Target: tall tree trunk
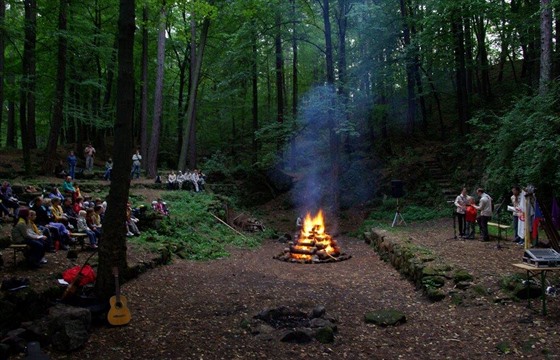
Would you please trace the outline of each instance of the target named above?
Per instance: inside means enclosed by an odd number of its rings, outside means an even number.
[[[191,59],[189,99],[188,99],[185,125],[183,128],[183,143],[181,149],[178,168],[182,170],[186,169],[188,165],[191,169],[196,167],[196,106],[197,94],[201,71],[202,63],[210,22],[210,18],[204,18],[199,42],[198,51],[196,51],[196,44],[194,38],[192,38],[193,46],[191,49]],[[191,24],[192,33],[196,29],[194,15]]]
[[[475,70],[473,51],[474,44],[473,46],[472,32],[471,19],[467,17],[463,19],[464,27],[464,35],[465,67],[465,71],[466,91],[469,96],[478,91],[480,91],[480,85],[478,79],[475,75],[474,68]],[[475,80],[475,76],[477,81],[477,87],[474,86]]]
[[[141,65],[141,87],[140,96],[141,94],[140,103],[140,148],[142,158],[147,160],[148,154],[148,77],[148,38],[149,38],[147,25],[148,19],[148,7],[146,2],[143,7],[142,16],[142,42]]]
[[[421,112],[422,124],[422,129],[425,133],[428,129],[428,118],[425,98],[422,79],[421,72],[421,68],[420,53],[419,48],[417,44],[413,44],[413,69],[412,67],[414,79],[416,85],[420,107]],[[413,21],[410,28],[411,34],[411,38],[416,38],[418,32],[416,26]],[[410,6],[409,14],[414,14],[412,7]]]
[[[332,201],[331,206],[336,217],[340,209],[339,178],[340,169],[339,158],[339,137],[337,133],[337,122],[332,110],[329,110],[328,113],[329,140],[329,149],[331,164],[331,191]],[[324,25],[325,43],[326,75],[327,84],[329,87],[329,91],[333,91],[334,96],[334,66],[333,55],[332,32],[330,18],[330,11],[329,0],[323,0],[321,5]],[[334,104],[329,104],[330,108],[332,109]]]
[[[505,0],[501,0],[501,15],[500,19],[501,21],[499,33],[500,35],[500,40],[501,48],[500,53],[499,70],[497,82],[502,82],[503,80],[504,70],[508,55],[509,35],[509,31],[507,31],[508,21],[506,17],[506,5]]]
[[[541,0],[541,25],[540,23],[541,31],[541,44],[540,67],[539,94],[544,95],[547,93],[550,81],[552,80],[552,15],[551,0]]]
[[[127,202],[130,184],[130,171],[132,163],[131,155],[132,141],[132,128],[134,120],[134,59],[133,55],[135,23],[135,0],[120,0],[120,6],[118,26],[119,30],[118,72],[117,89],[118,95],[114,130],[116,140],[112,156],[115,163],[120,165],[114,167],[112,172],[110,189],[108,197],[108,206],[103,226],[104,230],[103,237],[109,241],[100,241],[99,254],[99,263],[96,284],[96,293],[100,299],[107,299],[114,293],[114,279],[110,268],[117,266],[121,275],[126,275],[127,265],[126,226],[125,228]]]
[[[183,139],[182,134],[183,123],[185,114],[185,108],[183,104],[184,99],[185,95],[185,87],[187,83],[187,74],[188,52],[180,45],[181,52],[173,41],[173,49],[176,56],[176,60],[179,66],[179,87],[177,103],[177,114],[178,118],[177,125],[177,136],[178,136],[176,145],[177,147],[177,154],[179,154],[181,149]],[[182,10],[182,16],[185,23],[187,23],[186,18],[186,10]],[[169,32],[170,34],[173,32]]]
[[[49,136],[45,154],[46,161],[43,164],[43,172],[50,175],[56,164],[56,152],[58,143],[59,135],[61,131],[63,122],[63,116],[65,88],[66,68],[67,39],[66,35],[67,25],[67,16],[68,0],[59,0],[59,7],[58,32],[58,50],[57,59],[58,65],[57,70],[55,95],[52,118]]]
[[[162,118],[163,110],[163,95],[164,73],[165,57],[166,9],[165,10],[166,5],[164,0],[162,6],[160,16],[160,26],[158,35],[157,58],[157,65],[154,100],[154,108],[151,137],[147,161],[147,165],[148,177],[155,178],[157,174],[157,165]]]
[[[24,53],[26,65],[26,72],[24,76],[26,83],[27,122],[26,126],[27,136],[27,140],[29,149],[37,149],[36,136],[36,103],[35,99],[36,85],[36,58],[37,4],[37,0],[24,0],[25,10],[25,48]]]
[[[478,65],[481,70],[480,92],[483,99],[490,100],[492,95],[490,80],[490,66],[488,60],[488,53],[486,45],[486,30],[483,16],[475,16],[476,24],[476,29],[477,45],[478,53],[477,57],[478,61]]]
[[[292,109],[293,129],[295,130],[297,126],[296,120],[298,115],[299,87],[298,86],[298,44],[297,39],[298,33],[297,29],[298,17],[297,6],[295,0],[290,0],[291,7],[292,27],[292,52],[293,56],[292,61]],[[290,162],[294,168],[297,168],[296,144],[295,138],[292,138],[290,144]]]
[[[36,80],[33,78],[34,56],[34,42],[36,38],[35,30],[36,18],[36,0],[24,0],[24,12],[25,36],[22,66],[22,78],[20,88],[20,129],[22,142],[23,158],[25,171],[29,174],[31,170],[31,160],[30,155],[31,145],[35,142],[31,140],[34,130],[29,129],[30,119],[35,117],[31,113],[34,109],[34,104],[30,104],[30,100],[34,99],[30,94],[34,87],[31,84]]]
[[[4,28],[6,4],[5,5],[5,0],[0,0],[0,134],[2,133],[2,129],[4,108],[4,79],[5,49],[5,32]],[[1,149],[2,140],[0,137],[0,147]]]
[[[252,152],[253,150],[252,158],[254,165],[258,160],[259,145],[257,139],[256,134],[259,129],[258,112],[258,59],[257,36],[256,23],[254,20],[252,24],[253,26],[251,31],[252,53],[251,73],[252,79],[252,130],[251,134],[252,138]]]
[[[407,99],[407,133],[412,134],[415,129],[416,105],[415,83],[414,72],[414,63],[413,58],[410,57],[408,49],[410,48],[411,44],[409,24],[410,18],[410,14],[407,13],[407,7],[404,0],[399,0],[402,20],[402,35],[406,54],[407,52],[406,59]]]
[[[553,78],[557,77],[560,73],[560,3],[554,3],[554,10],[555,36],[553,60]]]
[[[462,136],[465,131],[465,126],[468,119],[468,96],[466,86],[466,74],[465,61],[464,36],[462,24],[462,19],[460,14],[454,14],[451,24],[451,27],[454,38],[454,45],[456,84],[456,91],[458,118],[458,124],[459,132]]]
[[[281,10],[277,8],[275,19],[275,30],[276,30],[274,39],[275,47],[275,64],[276,86],[276,93],[277,107],[276,120],[278,124],[283,124],[284,120],[284,94],[283,83],[284,73],[283,66],[284,64],[282,46],[282,21]],[[282,157],[283,142],[281,138],[278,138],[276,143],[277,147],[277,154],[281,160],[280,163],[283,164],[283,155]]]
[[[10,148],[17,148],[16,139],[16,109],[15,102],[12,97],[8,102],[8,112],[7,127],[6,146]],[[15,88],[15,78],[13,74],[8,76],[8,83],[10,87]]]

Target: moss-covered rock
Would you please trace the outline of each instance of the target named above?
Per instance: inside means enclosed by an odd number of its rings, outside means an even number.
[[[401,324],[406,322],[406,318],[405,314],[397,310],[393,309],[383,309],[381,310],[373,311],[365,314],[365,323],[372,323],[381,326],[389,326]]]
[[[457,269],[453,274],[453,280],[455,284],[459,283],[460,282],[469,282],[473,280],[474,278],[467,270],[463,269]]]
[[[432,287],[426,287],[425,290],[428,299],[435,302],[443,300],[446,296],[446,295],[441,289]]]
[[[334,332],[333,328],[326,326],[328,327],[322,327],[317,329],[315,332],[314,336],[316,340],[323,344],[333,343],[334,341]]]

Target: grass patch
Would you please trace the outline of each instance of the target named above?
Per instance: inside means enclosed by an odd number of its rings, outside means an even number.
[[[266,232],[240,235],[217,220],[212,214],[225,219],[225,205],[229,200],[225,197],[207,193],[179,192],[173,192],[167,191],[161,195],[170,210],[171,216],[165,218],[161,221],[157,230],[146,230],[141,237],[129,240],[153,251],[160,251],[164,248],[181,258],[195,260],[205,260],[221,258],[229,255],[226,247],[231,246],[243,248],[254,248],[261,244],[261,240],[270,235]]]
[[[382,201],[378,202],[368,217],[354,235],[359,237],[363,232],[375,227],[388,230],[395,229],[391,227],[397,208],[397,199],[389,198]],[[425,206],[413,204],[407,205],[406,202],[400,201],[399,204],[399,208],[402,216],[407,223],[427,221],[451,216],[451,211],[449,207]]]

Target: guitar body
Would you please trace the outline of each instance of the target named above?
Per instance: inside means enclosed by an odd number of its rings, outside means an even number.
[[[114,266],[113,272],[115,279],[115,296],[110,297],[110,309],[107,316],[107,319],[110,324],[114,326],[118,326],[125,325],[129,323],[131,319],[131,314],[127,306],[127,301],[126,297],[120,294],[120,290],[118,272],[118,268]]]
[[[131,315],[130,311],[127,306],[127,301],[126,296],[120,295],[118,300],[116,295],[110,298],[110,305],[111,307],[108,313],[107,318],[109,323],[114,326],[118,326],[125,325],[129,323],[131,319]]]

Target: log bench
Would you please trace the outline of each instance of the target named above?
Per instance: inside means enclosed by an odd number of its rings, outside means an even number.
[[[89,237],[88,236],[86,233],[71,233],[68,235],[72,238],[75,238],[80,245],[82,250],[84,250],[85,244],[85,239]],[[75,246],[75,244],[71,244],[74,246]]]
[[[17,264],[17,253],[20,252],[23,254],[28,249],[28,245],[24,244],[12,244],[7,248],[13,251],[13,266],[15,267]]]
[[[511,229],[511,226],[509,225],[501,224],[493,222],[488,222],[488,226],[491,227],[496,227],[498,230],[498,236],[501,240],[502,236],[502,231],[504,231],[505,236],[504,238],[507,242],[507,232],[510,227]]]

